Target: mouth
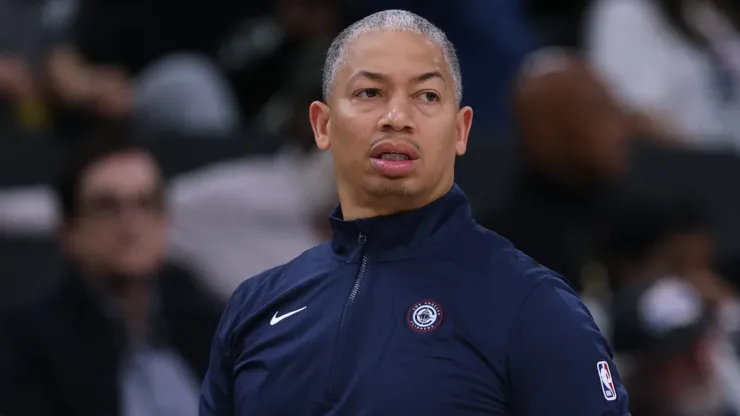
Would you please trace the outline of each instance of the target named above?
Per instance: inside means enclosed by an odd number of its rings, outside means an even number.
[[[409,155],[402,153],[398,153],[389,152],[385,153],[381,153],[378,157],[374,157],[381,160],[390,161],[406,161],[411,160]]]
[[[371,163],[376,170],[382,175],[388,178],[400,178],[405,177],[415,170],[419,156],[417,148],[410,143],[404,141],[402,142],[384,142],[377,145],[371,150]]]
[[[378,145],[372,149],[371,156],[372,158],[391,162],[400,162],[417,160],[419,157],[418,153],[415,147],[406,143],[392,143],[386,142]]]

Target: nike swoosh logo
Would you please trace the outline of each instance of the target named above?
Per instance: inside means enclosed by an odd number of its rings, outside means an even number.
[[[281,316],[278,316],[279,311],[275,313],[270,322],[271,326],[276,324],[285,319],[306,309],[306,306],[305,306],[301,308],[285,314]]]

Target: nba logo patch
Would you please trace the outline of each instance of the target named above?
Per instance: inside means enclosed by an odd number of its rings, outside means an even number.
[[[599,361],[597,364],[597,368],[599,376],[602,389],[604,396],[607,401],[613,401],[617,399],[617,394],[616,390],[611,373],[609,365],[606,361]]]
[[[410,308],[407,314],[407,323],[411,329],[417,332],[429,332],[434,330],[441,324],[443,317],[443,312],[441,306],[437,303],[431,300],[424,300],[416,303]]]

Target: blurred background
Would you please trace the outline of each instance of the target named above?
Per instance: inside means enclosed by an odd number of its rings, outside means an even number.
[[[740,301],[740,0],[277,0],[193,3],[153,0],[0,0],[0,413],[6,415],[197,415],[198,386],[206,368],[211,337],[227,297],[243,279],[289,260],[329,236],[327,215],[336,202],[330,155],[315,151],[306,108],[319,98],[324,54],[332,38],[345,26],[375,11],[396,7],[418,13],[442,28],[458,49],[465,88],[464,104],[474,106],[475,118],[467,155],[458,160],[456,180],[471,200],[477,221],[503,235],[539,262],[565,276],[580,293],[613,349],[636,416],[740,415]]]

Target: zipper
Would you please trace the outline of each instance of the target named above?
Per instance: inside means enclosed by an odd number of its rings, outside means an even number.
[[[345,361],[346,349],[346,345],[348,338],[347,329],[351,314],[357,295],[361,288],[368,261],[364,246],[367,241],[367,236],[360,232],[358,239],[362,256],[360,266],[355,278],[351,291],[346,300],[342,316],[340,320],[339,331],[336,344],[334,356],[330,367],[329,394],[331,401],[337,401],[340,397],[341,379],[338,374]]]

